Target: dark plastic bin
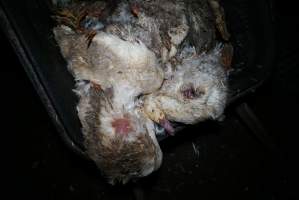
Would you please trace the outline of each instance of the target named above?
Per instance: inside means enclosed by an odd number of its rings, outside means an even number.
[[[80,123],[75,108],[78,99],[73,92],[74,84],[73,78],[67,70],[66,63],[62,57],[53,37],[52,30],[54,23],[51,17],[51,11],[49,2],[37,0],[0,0],[0,14],[1,26],[19,58],[26,72],[63,139],[69,147],[80,155],[84,156],[84,148],[82,144],[83,139],[80,128]],[[254,91],[270,75],[274,53],[274,45],[273,24],[271,12],[271,5],[270,1],[264,0],[223,0],[222,2],[225,9],[228,26],[232,36],[231,40],[233,44],[235,53],[233,63],[234,70],[230,75],[230,103],[247,94]]]

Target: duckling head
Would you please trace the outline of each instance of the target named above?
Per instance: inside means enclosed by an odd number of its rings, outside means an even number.
[[[145,109],[150,117],[153,121],[161,116],[171,121],[179,122],[187,124],[193,124],[208,119],[216,119],[222,115],[226,104],[228,86],[227,88],[227,78],[224,70],[221,64],[221,47],[216,45],[215,49],[201,55],[182,59],[182,62],[176,66],[170,77],[164,81],[162,88],[157,92],[146,97],[145,102]],[[158,110],[161,114],[154,114],[158,116],[152,116],[151,111],[155,111]]]

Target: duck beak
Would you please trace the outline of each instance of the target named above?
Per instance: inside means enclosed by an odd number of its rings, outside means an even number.
[[[154,122],[158,124],[165,129],[166,133],[169,135],[174,135],[175,130],[174,129],[171,123],[166,117],[163,111],[155,104],[153,100],[149,98],[145,103],[144,106],[144,111],[147,116]]]
[[[160,119],[158,123],[165,129],[167,134],[171,136],[173,136],[175,131],[172,125],[171,126],[171,122],[165,118],[161,119]]]

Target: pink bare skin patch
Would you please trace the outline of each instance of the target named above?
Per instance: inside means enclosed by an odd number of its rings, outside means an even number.
[[[167,134],[171,136],[173,136],[175,131],[171,124],[171,121],[170,123],[167,119],[163,119],[159,121],[159,124],[165,129]]]
[[[184,97],[188,99],[194,99],[196,97],[196,93],[194,88],[192,86],[188,88],[182,91],[181,91]]]
[[[130,120],[127,118],[117,118],[119,119],[115,119],[111,124],[113,128],[114,128],[116,133],[122,135],[126,135],[130,132],[134,130],[133,129],[131,125]]]
[[[205,94],[206,93],[202,90],[198,89],[194,90],[196,89],[192,86],[189,86],[188,88],[181,91],[182,95],[183,93],[184,98],[191,100],[196,98],[200,98],[201,96]]]

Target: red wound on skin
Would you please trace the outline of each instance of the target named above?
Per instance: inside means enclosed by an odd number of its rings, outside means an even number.
[[[111,124],[113,128],[114,128],[116,133],[122,135],[126,135],[133,130],[133,129],[130,123],[130,120],[126,118],[117,118],[119,119],[115,119]]]
[[[188,99],[194,99],[196,96],[196,92],[194,88],[192,87],[189,88],[182,91],[183,96]]]

